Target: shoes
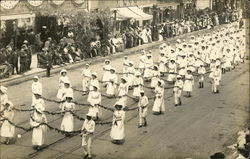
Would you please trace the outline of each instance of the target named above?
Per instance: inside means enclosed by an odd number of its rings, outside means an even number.
[[[142,126],[143,125],[139,125],[138,128],[141,128]]]
[[[145,128],[147,126],[147,122],[145,122],[144,125]]]
[[[179,104],[175,104],[175,107],[179,106],[177,105]]]

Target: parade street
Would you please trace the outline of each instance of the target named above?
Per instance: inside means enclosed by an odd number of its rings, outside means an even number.
[[[210,78],[206,75],[203,89],[199,89],[197,79],[195,79],[194,91],[191,98],[182,97],[182,106],[174,107],[173,89],[165,89],[165,96],[166,112],[162,115],[156,116],[152,114],[153,99],[149,100],[148,126],[138,129],[138,110],[126,112],[125,127],[125,143],[122,145],[116,145],[111,143],[110,134],[111,124],[96,125],[92,149],[93,153],[93,158],[100,159],[182,159],[186,158],[199,159],[205,159],[217,152],[227,152],[227,146],[232,145],[235,141],[236,133],[244,128],[249,120],[249,61],[245,59],[245,63],[242,63],[233,70],[223,74],[219,94],[215,94],[211,92]],[[16,134],[21,134],[21,137],[16,139],[16,143],[12,145],[1,145],[0,153],[3,159],[21,159],[26,158],[41,159],[81,159],[83,154],[80,135],[68,137],[52,130],[47,131],[45,137],[45,148],[39,152],[32,149],[31,138],[31,132],[26,132],[16,128]],[[31,87],[32,80],[16,85],[8,87],[8,95],[16,108],[26,109],[30,108],[32,96]],[[49,78],[39,79],[43,85],[43,97],[56,100],[58,85],[59,73]],[[67,71],[73,88],[81,90],[82,88],[81,72],[82,68]],[[25,127],[30,127],[30,112],[15,112],[14,124]],[[47,115],[49,125],[59,128],[62,120],[62,115]],[[45,100],[46,110],[51,111],[59,111],[59,104]],[[81,92],[74,91],[74,101],[81,103],[87,103],[86,96],[82,96]],[[112,112],[102,109],[103,117],[99,122],[107,122],[112,121]],[[117,72],[122,72],[122,58],[111,60],[111,65],[117,69]],[[88,110],[88,106],[82,106],[76,105],[76,115],[84,117]],[[102,78],[102,69],[103,64],[90,65],[91,70],[98,72],[98,79]],[[116,101],[102,96],[102,105],[112,108]],[[80,130],[83,122],[74,118],[74,130]],[[134,62],[136,68],[139,61],[137,54],[128,56],[130,60]],[[154,61],[157,61],[159,54],[159,49],[153,49],[152,53]],[[138,105],[133,99],[128,98],[128,107],[132,108]],[[149,98],[153,96],[152,90],[145,88],[145,93]],[[102,87],[100,92],[104,93],[105,91]],[[146,85],[151,85],[147,82]],[[129,95],[132,94],[130,90]]]

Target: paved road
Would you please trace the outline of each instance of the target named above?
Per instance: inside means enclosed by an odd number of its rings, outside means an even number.
[[[138,120],[137,115],[137,111],[126,112],[126,142],[121,146],[111,144],[109,135],[110,131],[110,125],[98,125],[96,128],[95,138],[93,148],[94,158],[101,159],[116,159],[181,159],[186,158],[201,159],[205,159],[212,154],[218,151],[224,151],[227,145],[233,144],[235,134],[245,126],[249,116],[249,61],[239,66],[234,70],[223,75],[222,80],[222,85],[220,89],[220,93],[215,95],[211,93],[211,86],[206,78],[205,89],[198,89],[197,80],[194,90],[192,98],[183,98],[183,106],[174,108],[173,103],[172,90],[166,90],[166,104],[167,110],[165,114],[160,116],[153,116],[150,109],[148,119],[150,125],[146,128],[137,129],[137,124]],[[38,152],[32,150],[31,143],[31,132],[25,132],[17,129],[17,133],[22,134],[22,138],[18,139],[16,144],[8,146],[2,144],[0,150],[0,156],[4,159],[30,158],[39,159],[79,159],[83,157],[83,152],[80,146],[81,142],[81,138],[77,136],[66,138],[64,136],[53,131],[48,131],[46,137],[45,142],[48,147],[42,151]],[[9,97],[18,108],[29,108],[31,103],[31,80],[21,84],[9,87]],[[50,78],[42,78],[44,96],[51,99],[55,99],[57,88],[59,75],[55,75]],[[69,71],[69,76],[74,88],[81,88],[81,68]],[[15,123],[27,127],[29,126],[29,113],[18,112],[15,117]],[[49,124],[59,128],[62,119],[60,115],[52,116],[48,116]],[[59,110],[58,104],[54,103],[46,102],[46,109],[52,111]],[[122,71],[121,65],[122,59],[117,59],[112,61],[112,65],[117,68],[118,73]],[[86,103],[86,97],[75,91],[75,100],[81,103]],[[111,121],[112,113],[103,109],[103,121]],[[103,97],[102,105],[112,107],[115,101]],[[83,116],[87,112],[88,108],[81,106],[77,106],[79,116]],[[90,67],[101,77],[101,63]],[[137,65],[138,63],[138,55],[132,55],[128,57]],[[82,121],[75,119],[75,129],[81,129]],[[158,50],[152,50],[155,62],[158,58]],[[150,90],[146,90],[146,95],[152,98],[153,94]],[[136,106],[130,98],[128,106],[132,107]],[[151,108],[153,103],[151,99],[150,106]]]

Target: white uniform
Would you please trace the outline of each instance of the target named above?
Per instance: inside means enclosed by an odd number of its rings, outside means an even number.
[[[93,86],[97,86],[95,87],[100,88],[98,79],[91,79],[90,82],[89,90],[93,90]]]
[[[116,110],[113,115],[113,121],[110,135],[113,140],[123,140],[125,137],[125,127],[124,123],[125,119],[125,111],[121,110],[120,111]]]
[[[142,97],[140,97],[138,105],[139,109],[139,124],[142,125],[143,117],[144,119],[147,115],[148,107],[147,106],[149,102],[148,101],[147,95],[146,97],[145,95]]]
[[[88,67],[88,69],[83,69],[82,74],[82,85],[83,91],[88,91],[91,77],[91,71]]]
[[[87,101],[89,102],[91,106],[90,105],[89,110],[88,112],[91,116],[95,118],[96,117],[101,117],[101,111],[98,105],[99,104],[101,104],[101,93],[98,91],[90,91],[88,97]]]
[[[204,80],[204,76],[206,72],[206,71],[205,67],[199,67],[198,70],[199,78],[199,82],[203,82]]]
[[[107,82],[111,73],[110,74],[110,69],[113,67],[109,64],[106,64],[103,68],[104,71],[103,76],[102,82],[103,80],[103,82]]]
[[[139,67],[141,69],[145,69],[145,62],[147,58],[146,55],[142,55],[140,56]]]
[[[155,91],[156,96],[153,107],[152,111],[157,112],[163,112],[165,111],[164,96],[164,87],[162,87],[156,86]]]
[[[62,89],[64,89],[64,84],[66,81],[70,81],[68,77],[69,76],[60,76],[59,81],[59,90],[58,88],[57,98],[62,99],[60,98],[62,93],[62,91],[61,93]]]
[[[140,77],[135,77],[135,79],[133,81],[133,85],[134,87],[133,92],[133,96],[139,97],[140,95],[140,93],[143,88],[142,89],[143,82],[143,78],[139,76]]]
[[[152,73],[151,87],[153,87],[153,88],[157,86],[157,84],[160,79],[159,80],[160,76],[160,72],[157,70],[153,70]]]
[[[153,63],[153,59],[152,58],[150,59],[147,58],[145,61],[145,67],[144,76],[145,78],[149,78],[152,77],[152,71]]]
[[[167,66],[166,68],[167,58],[164,56],[160,56],[159,59],[159,70],[162,74],[163,73],[167,72]]]
[[[109,78],[109,82],[107,84],[107,88],[106,93],[109,95],[115,95],[116,90],[118,81],[118,77],[114,72],[113,74],[111,73]]]
[[[47,119],[45,115],[45,114],[41,113],[43,114],[39,114],[36,112],[34,112],[33,117],[34,121],[31,119],[32,120],[31,125],[32,127],[36,127],[37,128],[33,128],[32,137],[32,145],[41,146],[44,144],[44,140],[45,136],[44,134],[46,130],[46,126],[44,125],[40,125],[38,128],[37,126],[42,123],[47,123]]]
[[[62,108],[61,109],[63,113],[64,111],[64,114],[61,125],[61,130],[69,132],[73,131],[74,127],[74,121],[72,113],[66,111],[74,111],[75,109],[75,104],[71,102],[67,102],[66,100],[66,102],[62,104]]]
[[[175,103],[175,104],[179,104],[179,99],[181,96],[182,91],[183,87],[183,85],[184,85],[182,80],[177,80],[175,83],[173,91],[174,91]]]
[[[13,122],[14,118],[14,112],[11,108],[10,110],[5,110],[3,114],[3,117],[9,120],[4,120],[2,125],[1,128],[1,133],[0,135],[3,137],[13,138],[15,133],[15,126],[13,126],[13,125],[9,123],[10,122],[8,121]]]
[[[87,156],[90,157],[91,157],[92,152],[91,148],[92,150],[92,141],[93,135],[95,128],[95,122],[92,120],[86,120],[88,119],[84,120],[84,122],[82,126],[82,130],[84,130],[82,137],[82,146],[84,146],[82,147],[87,146],[87,150],[84,148],[84,153],[89,155]]]
[[[176,63],[172,63],[170,62],[168,66],[169,70],[168,78],[167,81],[171,82],[175,80],[177,71],[177,68]]]
[[[124,103],[121,105],[126,106],[127,102],[127,96],[126,96],[128,93],[128,87],[127,83],[120,83],[118,89],[118,95],[120,98],[119,97],[119,102]]]
[[[35,99],[35,95],[33,94],[37,93],[41,95],[42,95],[42,85],[38,80],[37,82],[33,82],[32,85],[32,94],[33,92],[32,97],[32,106],[33,104],[33,103]]]
[[[186,74],[185,77],[184,86],[183,87],[183,91],[190,92],[192,92],[193,89],[194,79],[192,74]]]

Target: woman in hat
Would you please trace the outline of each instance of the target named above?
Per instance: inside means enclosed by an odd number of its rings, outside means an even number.
[[[173,89],[175,101],[173,102],[175,102],[175,106],[181,105],[182,104],[181,99],[181,95],[183,87],[182,75],[181,77],[181,75],[177,75],[176,79],[177,77],[177,80],[175,82],[174,89]]]
[[[123,73],[126,73],[124,74],[127,78],[128,73],[127,75],[128,72],[128,69],[130,64],[128,63],[130,62],[128,58],[128,56],[124,56],[123,63]]]
[[[113,67],[110,65],[110,61],[111,60],[107,59],[104,61],[105,65],[103,67],[103,72],[104,70],[102,81],[104,83],[104,87],[108,86],[107,85],[108,80],[110,75],[110,69]]]
[[[160,80],[160,76],[159,67],[156,65],[154,65],[152,73],[151,85],[149,85],[153,88],[155,88],[156,87],[159,80]]]
[[[141,52],[139,64],[139,69],[142,75],[144,73],[145,67],[145,62],[147,58],[145,50],[142,50]]]
[[[82,90],[84,91],[83,94],[83,95],[87,94],[87,90],[88,92],[91,76],[91,71],[89,67],[89,64],[86,64],[82,71]]]
[[[119,84],[118,91],[119,102],[124,103],[121,105],[126,106],[127,102],[128,87],[127,80],[126,78],[122,77],[121,79],[121,83]]]
[[[107,88],[106,93],[111,96],[114,96],[115,94],[118,82],[118,77],[116,73],[114,72],[116,72],[115,68],[111,68],[110,71],[111,72],[107,86]]]
[[[190,68],[192,72],[195,72],[196,70],[195,64],[196,60],[193,54],[194,53],[190,53],[187,59],[188,63],[189,70]]]
[[[125,119],[125,112],[126,111],[122,110],[123,105],[119,104],[115,104],[115,110],[113,114],[113,119],[112,126],[110,134],[112,141],[115,144],[122,144],[124,142],[125,134],[125,123],[124,125]]]
[[[184,82],[183,91],[187,92],[187,97],[191,97],[191,93],[193,89],[194,79],[194,78],[192,74],[192,70],[189,68],[188,67],[187,72],[184,78]]]
[[[46,125],[40,125],[43,123],[47,123],[47,119],[45,114],[44,113],[44,109],[45,111],[44,105],[40,104],[37,104],[34,106],[35,110],[31,115],[31,118],[30,123],[31,127],[33,127],[32,137],[32,141],[33,149],[38,150],[40,150],[42,146],[44,143],[45,134],[44,134],[46,130]],[[35,94],[37,99],[39,99],[40,95],[39,94]]]
[[[75,104],[72,102],[73,96],[69,94],[67,95],[66,96],[66,100],[62,105],[61,110],[64,115],[63,116],[62,122],[60,128],[63,131],[69,132],[73,131],[74,127],[74,123],[73,114],[70,112],[73,112],[75,109]],[[66,136],[69,136],[69,134],[66,134]]]
[[[165,74],[167,71],[167,66],[166,68],[167,61],[167,57],[165,56],[165,52],[160,52],[159,63],[159,71],[161,75],[161,76],[165,76]]]
[[[144,95],[146,94],[144,92],[142,89],[140,92],[139,103],[138,101],[139,113],[139,126],[138,126],[139,128],[143,126],[147,126],[147,121],[146,119],[148,107],[148,97]]]
[[[85,119],[81,129],[82,131],[81,136],[82,134],[82,145],[84,152],[85,156],[83,157],[86,158],[91,159],[92,157],[92,144],[93,136],[95,129],[95,122],[92,118],[91,114],[87,113],[89,114],[86,114],[86,119]]]
[[[100,119],[101,115],[101,111],[99,107],[99,106],[101,103],[101,94],[98,89],[99,89],[98,86],[96,86],[94,85],[92,90],[90,90],[87,100],[90,104],[89,110],[88,113],[91,114],[92,118],[96,120]]]
[[[3,109],[3,107],[1,106],[6,105],[4,104],[8,101],[7,88],[3,86],[0,86],[0,111],[4,110]]]
[[[60,73],[59,83],[59,87],[57,95],[57,98],[59,98],[59,100],[62,95],[62,89],[63,91],[65,81],[69,82],[70,81],[67,75],[67,71],[64,69],[62,69]]]
[[[66,96],[70,95],[70,97],[71,95],[73,99],[73,90],[70,85],[70,81],[66,80],[64,82],[64,88],[62,88],[61,92],[61,96],[59,96],[59,98],[61,102],[60,106],[59,107],[61,110],[62,103],[65,102],[66,98]]]
[[[141,77],[141,73],[138,71],[136,71],[135,74],[135,79],[133,81],[133,96],[137,97],[138,99],[140,97],[140,93],[143,88],[142,89],[143,85],[143,78]]]
[[[129,62],[128,72],[127,79],[127,83],[129,87],[129,89],[132,89],[133,79],[134,81],[135,75],[134,77],[135,71],[134,65],[132,61]]]
[[[95,72],[93,72],[91,76],[90,85],[89,86],[89,90],[93,90],[93,86],[95,86],[99,88],[100,88],[99,82],[97,78],[97,73]]]
[[[155,100],[154,102],[152,112],[153,110],[153,114],[158,115],[162,113],[163,112],[165,112],[164,94],[164,86],[165,84],[163,80],[159,80],[161,81],[158,81],[157,86],[156,86],[154,91],[156,95],[155,96]]]
[[[11,139],[14,137],[15,131],[15,126],[10,123],[14,121],[14,111],[13,109],[14,107],[12,102],[8,100],[8,102],[7,100],[4,106],[3,104],[4,108],[4,111],[2,116],[4,121],[3,122],[2,126],[1,127],[1,137],[4,137],[5,139],[4,143],[8,145],[9,144]]]
[[[169,64],[168,65],[168,76],[167,80],[168,82],[173,84],[175,80],[177,72],[177,66],[175,62],[175,59],[171,59]]]
[[[39,83],[39,78],[40,77],[36,76],[33,78],[32,87],[32,94],[33,92],[32,97],[32,105],[33,105],[35,98],[34,93],[38,93],[37,92],[42,95],[42,85],[40,81]]]
[[[147,57],[145,61],[145,66],[144,77],[146,80],[146,82],[149,82],[151,80],[152,76],[152,69],[154,64],[153,61],[152,56],[149,52],[149,54],[147,54]]]

